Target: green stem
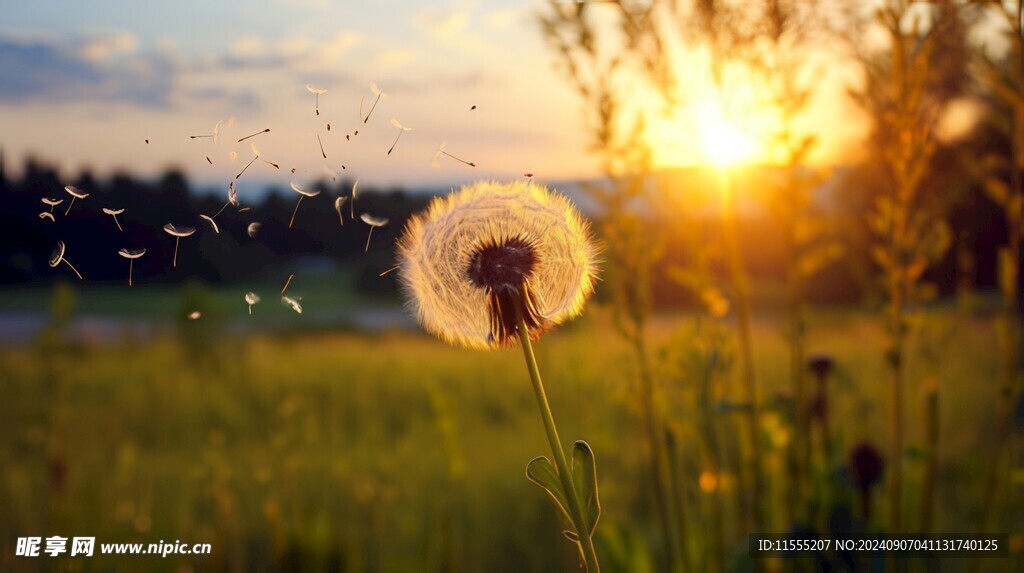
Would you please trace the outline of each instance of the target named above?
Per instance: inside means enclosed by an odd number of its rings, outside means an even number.
[[[548,440],[555,460],[556,466],[569,506],[569,511],[577,533],[588,573],[599,573],[600,569],[590,534],[582,514],[580,502],[573,483],[569,467],[560,441],[532,347],[527,328],[521,312],[517,307],[518,323],[518,334],[544,424]]]

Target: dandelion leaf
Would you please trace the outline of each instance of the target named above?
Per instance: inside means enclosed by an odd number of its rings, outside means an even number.
[[[578,439],[574,445],[572,456],[572,476],[574,487],[579,496],[587,535],[593,535],[600,517],[601,509],[598,490],[596,467],[593,451],[587,442]]]
[[[549,460],[543,456],[539,456],[528,463],[526,470],[526,475],[529,480],[542,488],[552,497],[561,513],[569,523],[573,523],[569,515],[567,499],[556,470]]]

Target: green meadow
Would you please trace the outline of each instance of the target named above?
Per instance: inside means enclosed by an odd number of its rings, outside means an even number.
[[[65,337],[69,322],[82,309],[66,293],[54,296],[56,309],[31,343],[0,349],[4,396],[0,403],[0,539],[29,535],[95,536],[100,543],[211,542],[211,556],[14,557],[13,542],[3,545],[4,571],[573,571],[578,560],[547,494],[526,480],[523,467],[533,457],[549,453],[521,354],[513,349],[479,352],[452,348],[413,330],[384,330],[372,334],[336,328],[233,328],[216,312],[197,321],[172,320],[167,328],[143,335],[133,331],[103,341]],[[545,337],[535,347],[565,446],[584,437],[596,452],[603,510],[595,541],[604,571],[653,572],[661,540],[649,491],[649,475],[630,351],[615,333],[607,307],[595,303],[584,317]],[[944,308],[914,315],[919,334],[909,342],[905,514],[911,524],[922,509],[915,494],[925,471],[924,387],[936,387],[939,400],[938,482],[933,506],[935,531],[975,530],[995,432],[997,333],[988,315]],[[742,452],[726,449],[714,489],[703,487],[702,424],[710,423],[724,444],[739,444],[733,368],[723,377],[710,411],[697,403],[697,382],[687,360],[696,342],[723,335],[726,352],[734,325],[679,313],[659,313],[650,327],[658,409],[675,437],[669,450],[686,528],[684,549],[693,571],[708,570],[709,519],[721,503],[728,570],[751,568],[738,503]],[[815,312],[808,325],[808,348],[834,357],[836,368],[829,381],[830,460],[815,456],[816,483],[827,484],[830,503],[859,515],[860,504],[847,476],[847,452],[864,440],[884,449],[888,411],[883,321],[871,312],[850,309]],[[766,449],[766,518],[773,531],[788,531],[784,469],[794,424],[781,405],[788,390],[786,342],[780,322],[769,313],[755,324],[755,358],[764,393],[760,428]],[[998,503],[1004,524],[1021,529],[1020,481]],[[885,496],[877,494],[868,524],[885,520]],[[287,315],[275,302],[258,304],[253,315]],[[941,571],[968,570],[973,560],[944,560]],[[993,560],[1000,572],[1020,561],[1019,535],[1014,560]],[[188,308],[190,294],[179,295],[167,308]],[[230,316],[248,319],[240,299]],[[795,570],[795,563],[775,563],[779,571]]]

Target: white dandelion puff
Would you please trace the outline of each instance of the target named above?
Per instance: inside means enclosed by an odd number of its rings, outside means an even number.
[[[517,316],[521,314],[531,337],[580,313],[594,286],[597,252],[587,224],[566,197],[531,182],[500,183],[479,181],[445,197],[434,199],[426,211],[409,219],[399,244],[398,255],[402,284],[418,319],[427,331],[450,343],[473,348],[488,348],[512,343],[517,331]]]
[[[247,233],[250,238],[254,238],[258,232],[261,226],[261,222],[253,222],[248,225],[247,229]]]
[[[371,92],[375,94],[376,96],[374,103],[369,111],[363,121],[364,124],[367,123],[375,108],[381,99],[387,99],[387,94],[380,90],[375,83],[371,82],[370,85]],[[362,115],[362,98],[360,104],[360,115]]]

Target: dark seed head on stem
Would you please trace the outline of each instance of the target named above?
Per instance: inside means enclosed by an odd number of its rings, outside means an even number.
[[[535,293],[530,285],[530,279],[537,265],[537,253],[534,245],[525,239],[514,237],[509,239],[482,244],[471,256],[467,272],[470,281],[487,292],[489,320],[491,325],[491,339],[500,344],[510,344],[516,335],[518,324],[518,315],[521,313],[530,335],[534,337],[548,328],[548,321],[539,312]]]

